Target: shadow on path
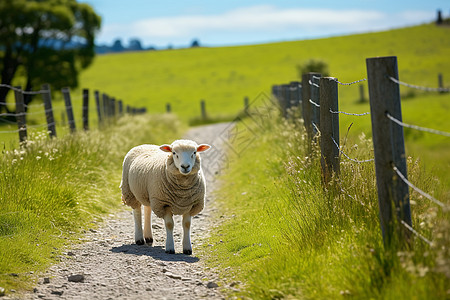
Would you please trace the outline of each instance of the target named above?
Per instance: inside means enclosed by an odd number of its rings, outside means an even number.
[[[162,246],[154,246],[154,247],[146,245],[126,244],[117,247],[113,247],[109,250],[114,253],[121,253],[140,256],[148,256],[154,258],[155,260],[166,261],[183,261],[189,263],[195,263],[199,261],[198,257],[187,255],[181,253],[173,254],[167,254]]]

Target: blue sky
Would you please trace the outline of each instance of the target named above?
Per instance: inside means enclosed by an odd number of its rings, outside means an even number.
[[[357,1],[337,0],[320,0],[298,1],[288,0],[246,1],[242,0],[220,1],[204,0],[182,1],[124,0],[79,0],[90,4],[102,18],[102,28],[97,39],[98,44],[106,43],[111,44],[113,40],[120,38],[126,46],[131,38],[139,38],[145,46],[155,46],[161,49],[170,45],[177,47],[184,47],[191,44],[194,39],[198,39],[201,45],[218,46],[239,45],[314,38],[383,30],[434,21],[436,17],[438,8],[442,10],[444,17],[450,17],[450,0],[362,0]]]

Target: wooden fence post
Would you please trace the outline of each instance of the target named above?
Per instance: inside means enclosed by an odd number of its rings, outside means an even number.
[[[70,92],[69,88],[62,88],[62,93],[64,98],[66,110],[67,113],[69,126],[71,133],[74,133],[76,130],[75,122],[74,118],[72,105],[70,96]]]
[[[25,109],[23,93],[20,86],[15,87],[21,91],[15,90],[14,89],[15,96],[16,114],[17,114],[16,118],[19,132],[19,140],[21,144],[27,140],[27,133],[26,120]]]
[[[166,103],[166,113],[171,113],[171,104],[170,103]]]
[[[103,93],[102,95],[103,103],[103,112],[104,118],[105,120],[109,119],[110,115],[109,108],[109,98],[107,94]]]
[[[43,99],[47,123],[47,127],[49,134],[50,137],[56,137],[56,130],[53,112],[52,106],[51,93],[50,85],[48,84],[43,84],[42,87],[42,91],[47,91],[42,94]]]
[[[202,99],[200,103],[201,109],[201,116],[202,120],[206,120],[207,116],[206,112],[205,101],[203,100]]]
[[[359,87],[360,97],[359,101],[360,103],[364,103],[366,100],[364,90],[364,84],[360,84]]]
[[[244,113],[247,114],[249,109],[249,99],[246,95],[244,98]]]
[[[111,116],[115,118],[116,116],[116,99],[113,97],[110,102]]]
[[[319,74],[311,77],[311,84],[312,82],[310,94],[311,96],[311,100],[318,105],[320,105],[320,90],[319,81],[321,80],[316,78],[321,77],[321,74]],[[311,107],[312,107],[312,116],[311,120],[313,124],[313,129],[314,135],[318,135],[318,128],[320,128],[320,108],[313,104]]]
[[[89,130],[89,89],[83,89],[82,93],[83,97],[82,120],[83,118],[83,128],[85,131]]]
[[[328,184],[331,179],[333,173],[339,176],[340,170],[339,150],[334,143],[333,138],[339,146],[339,115],[336,113],[331,113],[330,110],[337,112],[338,110],[338,85],[335,78],[331,77],[320,78],[320,103],[321,107],[320,112],[320,131],[321,163],[323,180],[325,184]]]
[[[123,114],[123,102],[124,101],[120,100],[118,102],[118,110],[119,116],[122,116]]]
[[[319,73],[309,72],[311,73],[306,73],[302,75],[302,110],[304,122],[309,142],[313,139],[313,134],[315,131],[312,124],[313,118],[313,110],[312,105],[309,100],[315,101],[312,98],[319,98],[318,88],[311,85],[310,82],[313,83],[313,77],[319,77],[322,75]],[[320,119],[320,114],[319,117]]]
[[[394,245],[396,240],[402,244],[410,242],[411,234],[404,226],[400,226],[401,220],[412,226],[410,209],[408,185],[401,180],[393,169],[394,165],[406,177],[407,173],[404,143],[403,128],[387,118],[388,114],[400,121],[402,120],[400,94],[399,86],[388,78],[390,76],[398,80],[397,56],[370,58],[366,59],[369,90],[369,94],[375,161],[376,176],[380,214],[380,220],[384,243],[389,248]],[[399,220],[394,219],[396,214]]]
[[[97,90],[94,92],[96,105],[97,110],[98,122],[99,127],[100,127],[103,121],[102,116],[103,118],[102,114],[100,98],[100,94],[98,90]]]
[[[443,77],[442,73],[439,73],[438,76],[438,87],[442,89],[444,88],[443,85]],[[440,93],[444,93],[443,89],[442,91],[441,89]]]

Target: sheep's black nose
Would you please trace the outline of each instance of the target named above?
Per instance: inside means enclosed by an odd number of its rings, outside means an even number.
[[[181,167],[185,170],[187,170],[189,167],[189,165],[181,165]]]

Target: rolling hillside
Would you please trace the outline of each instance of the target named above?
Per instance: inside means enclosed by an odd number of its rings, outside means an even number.
[[[330,74],[343,82],[349,82],[366,77],[365,59],[369,57],[394,55],[398,57],[400,80],[413,84],[436,87],[438,74],[442,72],[445,86],[450,86],[450,28],[427,24],[418,26],[382,32],[370,33],[321,39],[235,47],[201,48],[104,55],[97,57],[92,67],[82,74],[81,86],[106,91],[136,106],[146,106],[150,112],[159,113],[164,112],[166,103],[171,103],[172,109],[182,120],[187,121],[200,114],[199,100],[205,99],[207,111],[210,116],[233,116],[242,109],[244,96],[254,99],[262,92],[269,94],[272,85],[299,80],[298,66],[313,58],[328,63]],[[446,120],[450,109],[450,94],[427,93],[401,86],[402,99],[403,121],[450,132],[450,123]],[[449,138],[406,130],[407,154],[422,158],[426,167],[437,168],[438,176],[450,184],[447,174],[450,165]],[[369,112],[369,103],[359,104],[359,87],[355,85],[348,87],[339,86],[339,110],[351,112]],[[341,116],[341,136],[345,136],[351,123],[350,136],[357,137],[362,132],[371,137],[370,117],[360,118]],[[367,81],[364,88],[367,95]],[[442,159],[436,164],[436,157]]]

